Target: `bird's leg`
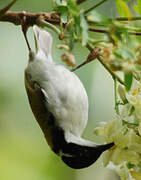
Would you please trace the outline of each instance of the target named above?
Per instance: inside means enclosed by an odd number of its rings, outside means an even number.
[[[73,69],[71,70],[72,72],[78,69],[84,65],[96,59],[100,54],[101,49],[97,47],[95,47],[90,53],[87,58],[84,62]]]
[[[27,31],[29,27],[26,23],[26,16],[23,16],[22,21],[22,31],[24,35],[25,40],[29,51],[31,51],[31,49],[26,35],[27,33]]]
[[[29,51],[31,51],[31,49],[26,35],[28,27],[27,27],[23,25],[22,26],[22,31],[24,35],[25,40]]]

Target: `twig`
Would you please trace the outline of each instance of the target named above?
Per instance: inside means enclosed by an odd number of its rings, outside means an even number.
[[[99,6],[109,0],[103,0],[101,1],[88,9],[84,11],[84,13],[85,15],[91,11]]]
[[[137,16],[135,17],[118,17],[114,19],[111,20],[125,21],[132,21],[141,20],[141,16]]]
[[[91,26],[88,30],[93,32],[104,33],[108,33],[108,30],[96,28],[91,28]]]
[[[115,79],[115,77],[118,81],[119,82],[123,85],[124,85],[124,83],[120,77],[118,76],[116,76],[118,75],[114,73],[107,65],[108,64],[105,64],[100,56],[96,58],[99,60],[99,61],[104,67],[111,75],[114,81]]]
[[[141,36],[141,32],[129,32],[129,34],[139,36]]]
[[[38,18],[39,18],[46,21],[51,23],[54,24],[59,24],[60,22],[60,18],[58,14],[59,13],[53,12],[47,13],[43,12],[37,13],[33,13],[22,11],[16,11],[18,12],[12,11],[7,11],[1,18],[0,16],[0,21],[14,23],[12,24],[18,25],[22,25],[22,20],[24,16],[26,20],[26,24],[29,26],[34,26],[32,25],[36,24]]]
[[[98,55],[96,57],[98,60],[104,67],[111,75],[113,79],[113,80],[117,79],[117,81],[123,85],[124,85],[124,83],[120,77],[111,70],[108,66],[108,65],[103,62],[102,58],[98,52]],[[81,67],[86,64],[86,61],[88,60],[85,61],[74,69],[71,70],[73,71]],[[92,52],[94,50],[90,44],[88,43],[86,46],[89,50],[90,51]],[[100,50],[99,51],[100,53]]]
[[[8,4],[8,5],[1,9],[0,10],[0,17],[2,17],[11,7],[15,4],[17,0],[13,0],[13,1]]]
[[[78,69],[84,65],[96,59],[100,54],[101,49],[97,47],[95,47],[89,54],[86,60],[81,64],[71,70],[72,72]]]
[[[89,28],[89,31],[101,33],[109,33],[109,31],[104,29],[94,28]],[[141,32],[135,32],[129,31],[128,33],[131,35],[141,36]]]
[[[93,46],[89,43],[87,43],[86,46],[89,51],[92,51],[93,50]]]

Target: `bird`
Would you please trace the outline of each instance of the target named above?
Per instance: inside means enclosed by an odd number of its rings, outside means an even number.
[[[106,144],[95,144],[97,143],[81,138],[88,121],[88,97],[85,89],[82,83],[78,77],[72,72],[64,66],[56,63],[52,57],[52,43],[53,39],[51,34],[47,31],[40,28],[36,25],[34,25],[33,28],[35,39],[36,49],[36,53],[31,49],[28,42],[29,56],[28,64],[25,70],[25,87],[30,105],[33,113],[38,123],[44,134],[46,140],[52,151],[59,156],[64,163],[68,166],[74,169],[80,169],[88,167],[94,163],[100,156],[103,152],[111,148],[114,144],[113,142]],[[27,43],[27,39],[25,32],[24,34]]]

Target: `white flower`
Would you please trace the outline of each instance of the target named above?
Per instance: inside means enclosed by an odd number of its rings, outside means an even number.
[[[116,166],[112,163],[110,162],[108,166],[108,168],[112,169],[113,170],[119,175],[120,179],[121,180],[135,180],[131,175],[128,168],[127,167],[126,162],[125,162],[120,165]]]
[[[103,154],[103,160],[104,166],[109,167],[112,163],[112,168],[115,168],[114,169],[120,177],[121,180],[128,180],[141,179],[141,83],[135,81],[133,86],[132,87],[131,92],[125,95],[124,98],[127,99],[126,103],[122,106],[120,115],[119,115],[115,118],[117,119],[112,121],[105,124],[101,124],[101,126],[97,128],[96,128],[94,133],[98,136],[102,137],[107,143],[111,142],[115,142],[115,146],[114,146]],[[122,100],[124,100],[123,97],[122,95]]]
[[[135,108],[135,112],[134,113],[136,118],[140,121],[141,121],[141,83],[136,81],[135,81],[130,93],[128,95],[127,93],[127,98],[130,104],[131,105]]]

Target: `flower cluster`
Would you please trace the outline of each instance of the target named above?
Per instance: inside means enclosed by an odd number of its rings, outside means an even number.
[[[101,124],[101,126],[95,129],[94,133],[98,136],[99,136],[103,137],[105,142],[109,143],[110,142],[114,142],[115,146],[108,151],[104,153],[103,160],[104,166],[107,166],[112,168],[115,169],[119,176],[120,176],[121,180],[126,180],[141,179],[141,85],[138,81],[136,83],[128,94],[127,93],[123,96],[122,97],[126,98],[126,104],[120,108],[120,115],[117,116],[116,119],[111,122]]]

